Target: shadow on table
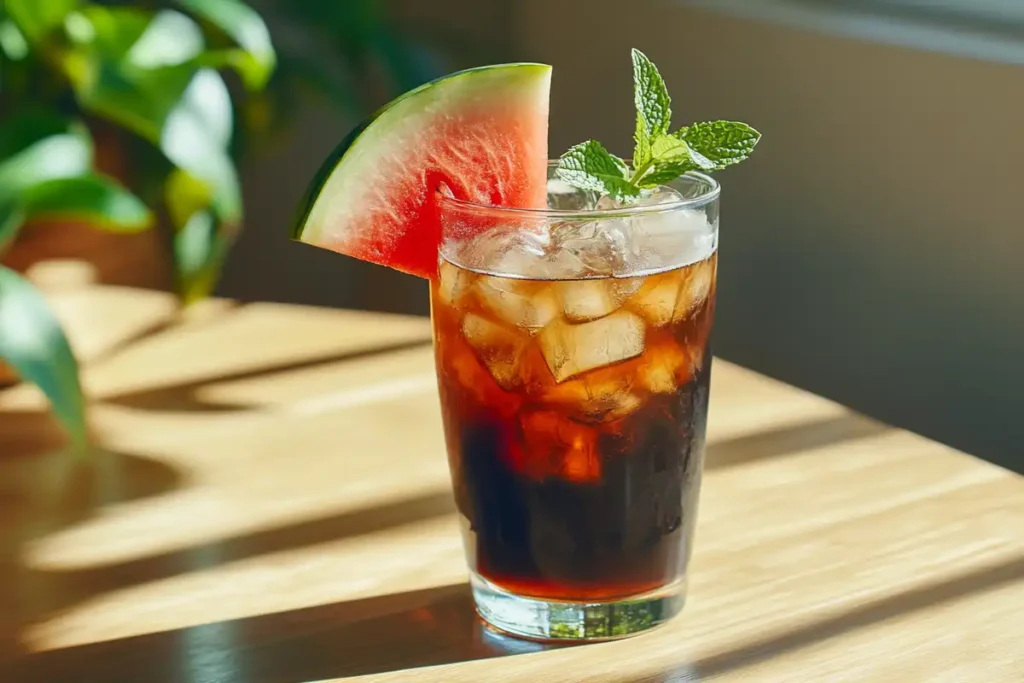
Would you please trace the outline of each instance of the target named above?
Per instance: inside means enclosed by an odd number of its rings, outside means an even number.
[[[33,654],[13,651],[3,656],[4,642],[0,642],[0,680],[25,683],[73,680],[83,683],[236,681],[240,683],[295,683],[502,656],[543,647],[504,638],[484,629],[475,618],[467,585],[459,585],[374,598],[210,624]],[[0,458],[0,512],[15,523],[0,536],[5,541],[0,550],[0,609],[21,609],[22,594],[35,596],[30,621],[110,591],[209,567],[202,558],[217,555],[218,564],[367,533],[451,512],[452,504],[447,490],[217,541],[217,554],[205,552],[209,543],[125,562],[67,572],[46,572],[23,567],[16,559],[20,543],[88,517],[100,506],[161,494],[180,486],[181,474],[164,463],[135,455],[100,450],[83,459],[69,458],[65,450],[52,448],[59,438],[40,424],[51,418],[34,414],[0,413],[0,445],[27,447],[20,439],[35,439],[30,445],[44,454],[26,458],[16,467]],[[719,442],[709,446],[709,467],[724,467],[880,433],[885,427],[852,414]],[[734,653],[726,653],[696,666],[702,677],[760,660],[762,649],[803,647],[797,642],[840,627],[825,624]],[[156,391],[151,395],[120,398],[159,407]],[[4,475],[4,466],[18,473],[19,481]],[[187,395],[196,387],[185,385],[173,389]],[[253,372],[261,375],[286,369],[274,367]],[[860,621],[887,618],[883,616],[860,615]],[[310,366],[338,358],[310,360]]]
[[[40,683],[66,680],[81,683],[195,683],[199,682],[248,683],[298,683],[489,658],[540,650],[547,646],[508,639],[487,630],[475,617],[469,585],[461,584],[371,598],[204,625],[107,642],[33,654],[23,658],[13,673],[18,683]]]
[[[61,600],[48,606],[48,611],[62,608],[93,596],[246,559],[372,533],[449,514],[455,511],[451,491],[447,489],[427,491],[397,500],[377,503],[367,507],[294,522],[126,561],[66,571],[31,570],[26,573],[43,594],[61,596]],[[849,415],[715,443],[709,446],[709,468],[726,467],[757,459],[766,458],[876,434],[884,430],[885,426],[855,415]],[[152,480],[158,473],[150,473],[142,478],[126,471],[121,479],[149,489],[130,492],[132,496],[156,494],[171,483],[160,484]],[[129,468],[139,468],[141,462],[125,462]]]
[[[347,677],[492,658],[542,650],[551,647],[507,638],[491,633],[475,618],[468,585],[462,584],[251,617],[29,655],[19,661],[16,669],[1,672],[17,683],[44,683],[67,680],[79,683],[206,683],[290,683]],[[710,680],[873,624],[993,589],[1024,577],[1024,556],[1003,563],[910,589],[899,595],[882,598],[835,616],[829,616],[696,661],[683,663],[662,674],[635,679],[631,683],[696,683]]]
[[[1011,583],[1024,581],[1024,556],[1018,556],[995,565],[964,573],[954,578],[932,582],[915,587],[893,596],[882,597],[839,614],[808,622],[789,630],[770,634],[756,641],[674,668],[663,675],[633,679],[629,683],[677,683],[716,680],[729,673],[751,668],[760,663],[884,621],[963,598],[970,595],[990,591]]]
[[[0,455],[0,557],[12,555],[20,544],[87,518],[102,507],[160,495],[179,487],[183,480],[183,473],[158,459],[93,446],[82,451],[66,446],[48,448],[61,441],[55,437],[51,443],[44,439],[36,444],[48,443],[44,451],[19,447]],[[0,413],[0,435],[7,417],[19,418],[18,414]],[[0,445],[12,443],[0,437]]]
[[[401,499],[270,528],[117,563],[64,571],[31,570],[34,579],[47,593],[64,596],[64,603],[74,602],[105,593],[239,561],[249,558],[276,553],[373,533],[450,514],[456,509],[450,491],[429,491]],[[51,609],[63,606],[54,604]]]
[[[49,602],[65,605],[80,599],[40,583],[35,573],[22,565],[22,553],[25,546],[34,540],[89,518],[103,507],[160,495],[179,487],[183,479],[181,472],[161,461],[140,455],[115,451],[97,446],[81,451],[62,445],[64,438],[49,416],[31,413],[2,412],[0,416],[0,663],[17,655],[17,627],[30,622],[49,609]],[[36,435],[30,439],[26,436],[30,431]]]
[[[204,401],[197,396],[200,389],[213,383],[254,379],[280,373],[314,368],[336,363],[364,360],[376,356],[432,345],[430,336],[368,348],[331,353],[311,358],[266,366],[258,368],[224,372],[193,381],[107,397],[102,402],[146,411],[196,412],[227,412],[252,409],[250,405],[236,405]]]
[[[706,469],[721,469],[749,462],[807,451],[838,443],[876,436],[893,429],[889,426],[854,413],[849,413],[840,416],[799,424],[764,430],[730,439],[708,443]]]

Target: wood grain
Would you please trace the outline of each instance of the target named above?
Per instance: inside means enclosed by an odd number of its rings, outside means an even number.
[[[0,393],[0,682],[295,683],[314,680],[615,682],[748,681],[1024,681],[1024,479],[920,437],[863,418],[833,403],[717,359],[713,374],[708,461],[687,610],[667,627],[624,642],[554,649],[495,636],[474,619],[448,482],[426,320],[277,305],[215,302],[182,318],[163,294],[96,286],[49,293],[84,363],[98,445],[85,459],[69,453],[36,391],[20,386]]]

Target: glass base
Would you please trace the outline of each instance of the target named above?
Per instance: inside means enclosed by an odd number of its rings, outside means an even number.
[[[664,624],[682,610],[686,594],[686,580],[680,580],[651,592],[607,602],[580,602],[551,600],[518,596],[495,585],[471,572],[471,584],[478,613],[491,626],[503,632],[528,639],[548,641],[602,641],[629,637]]]

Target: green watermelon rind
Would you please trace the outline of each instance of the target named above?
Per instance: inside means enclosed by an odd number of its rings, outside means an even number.
[[[359,169],[347,169],[344,164],[364,148],[371,150],[380,145],[382,139],[387,138],[398,125],[406,125],[410,119],[433,104],[461,94],[473,98],[481,98],[486,81],[482,79],[489,78],[498,93],[510,85],[550,78],[551,66],[539,63],[522,62],[478,67],[450,74],[420,86],[401,95],[378,110],[359,125],[334,149],[318,170],[301,201],[291,228],[291,239],[320,246],[326,225],[317,225],[311,219],[319,201],[333,179],[342,174],[359,173]],[[481,82],[468,90],[461,87],[470,79]]]

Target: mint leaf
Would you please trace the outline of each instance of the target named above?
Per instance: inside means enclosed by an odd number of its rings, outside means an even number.
[[[643,169],[650,163],[652,154],[651,151],[651,137],[648,131],[646,121],[641,113],[637,110],[636,119],[636,126],[634,134],[634,138],[633,169]]]
[[[639,195],[639,189],[626,178],[628,169],[624,161],[609,152],[598,141],[590,140],[574,146],[561,156],[555,171],[558,178],[578,188],[607,194],[617,199],[633,198]]]
[[[657,137],[652,143],[653,165],[664,165],[670,163],[682,163],[688,161],[691,167],[686,170],[694,170],[711,171],[716,169],[716,164],[675,136],[665,135]]]
[[[742,161],[750,155],[760,138],[760,133],[744,123],[725,121],[697,123],[669,134],[671,115],[671,101],[662,77],[653,62],[637,49],[631,51],[636,115],[632,169],[628,168],[623,160],[611,154],[597,141],[589,141],[575,146],[562,156],[556,169],[556,177],[580,189],[606,194],[619,201],[626,201],[640,197],[641,191],[670,182],[690,171],[717,171]]]
[[[651,155],[649,169],[638,178],[633,179],[634,183],[645,189],[649,189],[673,180],[688,171],[697,170],[712,170],[715,164],[698,153],[691,150],[687,144],[677,137],[672,135],[663,134],[654,138],[650,143]]]
[[[639,184],[644,189],[649,189],[672,182],[689,171],[702,170],[690,160],[687,160],[662,164],[654,168],[643,177]]]
[[[662,134],[653,139],[651,143],[651,152],[653,164],[664,163],[686,159],[690,157],[688,145],[680,139],[672,135]]]
[[[635,47],[632,52],[634,87],[634,100],[637,112],[643,123],[649,137],[668,132],[671,116],[671,102],[664,82],[654,63]]]
[[[745,123],[726,121],[716,121],[693,124],[678,131],[675,135],[686,143],[690,149],[710,161],[714,165],[706,170],[720,170],[740,162],[749,157],[761,136],[759,132]]]

